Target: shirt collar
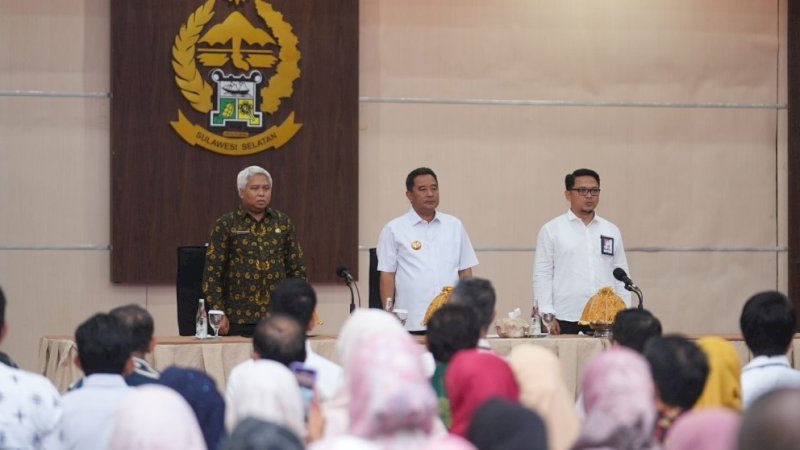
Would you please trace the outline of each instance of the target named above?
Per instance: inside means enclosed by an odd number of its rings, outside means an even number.
[[[568,209],[567,213],[567,217],[569,221],[575,221],[573,220],[583,221],[570,209]],[[599,222],[601,219],[599,215],[595,212],[591,222],[586,226],[595,222]]]
[[[237,214],[241,220],[246,220],[249,216],[249,220],[256,221],[254,217],[242,206],[240,205],[237,210]],[[267,207],[263,221],[268,218],[272,218],[274,214],[274,209]]]
[[[98,387],[102,388],[111,387],[128,387],[123,377],[119,374],[96,373],[86,377],[83,384],[84,387]]]
[[[411,225],[415,225],[421,222],[428,223],[419,216],[415,210],[411,207],[406,215],[408,220]],[[439,221],[439,215],[437,211],[431,223]]]
[[[770,365],[784,365],[787,367],[791,367],[788,358],[784,355],[768,356],[762,355],[754,358],[747,364],[747,368],[752,368]]]

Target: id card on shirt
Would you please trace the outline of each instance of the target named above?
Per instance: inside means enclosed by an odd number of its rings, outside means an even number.
[[[601,235],[601,254],[613,256],[614,254],[614,237],[605,236]]]

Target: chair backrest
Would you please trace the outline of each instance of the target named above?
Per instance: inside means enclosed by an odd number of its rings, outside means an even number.
[[[198,299],[205,297],[202,288],[203,273],[205,265],[206,246],[183,246],[177,248],[178,258],[178,264],[176,288],[177,296],[177,314],[179,334],[183,336],[194,335],[196,331],[195,318],[197,311]]]
[[[375,308],[382,309],[382,305],[380,295],[380,273],[377,269],[378,261],[376,248],[370,248],[369,251],[370,258],[369,279],[369,308]]]

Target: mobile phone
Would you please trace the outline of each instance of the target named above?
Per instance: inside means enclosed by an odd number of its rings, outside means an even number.
[[[315,400],[315,384],[317,375],[316,370],[305,365],[299,362],[290,362],[290,368],[295,375],[300,389],[303,402],[305,420],[308,421],[311,408]]]

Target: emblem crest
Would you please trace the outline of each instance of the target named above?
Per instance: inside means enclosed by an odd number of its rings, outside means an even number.
[[[284,121],[278,125],[282,100],[292,96],[294,81],[300,77],[298,40],[283,16],[264,0],[255,0],[255,9],[258,17],[266,27],[256,26],[238,10],[232,12],[222,22],[211,25],[216,0],[208,0],[190,15],[177,34],[172,49],[172,62],[176,85],[191,108],[207,118],[200,123],[206,123],[210,130],[190,121],[182,110],[178,108],[178,120],[171,122],[171,126],[187,142],[214,152],[229,155],[248,155],[280,147],[290,140],[303,125],[294,122],[295,112],[284,113]],[[241,0],[229,0],[238,6]]]

